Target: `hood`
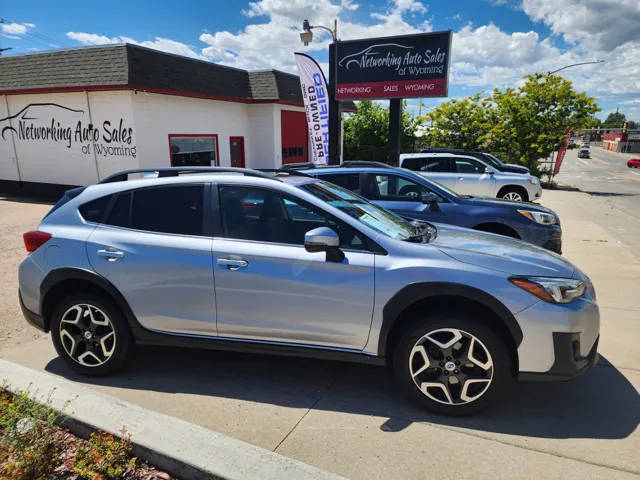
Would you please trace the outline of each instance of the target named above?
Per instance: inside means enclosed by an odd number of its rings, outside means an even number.
[[[505,171],[516,173],[530,173],[530,169],[526,167],[521,165],[511,164],[502,164],[502,168],[504,172]]]
[[[489,207],[497,207],[518,209],[538,211],[552,214],[557,216],[553,210],[539,204],[530,202],[522,202],[492,197],[478,197],[472,196],[471,198],[463,197],[461,202],[470,206],[475,206],[480,207],[484,206]]]
[[[438,231],[436,238],[430,244],[435,246],[445,254],[461,262],[515,275],[542,276],[571,278],[576,271],[575,267],[561,256],[532,244],[500,235],[442,224],[436,224]]]

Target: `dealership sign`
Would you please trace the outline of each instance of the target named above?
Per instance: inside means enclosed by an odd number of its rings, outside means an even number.
[[[336,99],[341,100],[374,99],[418,97],[447,97],[452,32],[448,31],[440,32],[337,42],[336,70],[337,74]]]
[[[328,164],[329,146],[329,105],[328,90],[323,72],[315,60],[311,57],[302,53],[294,53],[299,73],[302,94],[304,102],[313,164]]]
[[[84,155],[94,155],[108,157],[129,157],[136,158],[136,146],[133,140],[133,127],[126,125],[123,118],[110,120],[105,118],[99,125],[91,122],[83,109],[76,109],[55,103],[30,103],[25,106],[17,113],[0,119],[0,138],[7,142],[12,134],[15,141],[26,143],[48,143],[52,145],[63,146],[67,149],[78,148]]]

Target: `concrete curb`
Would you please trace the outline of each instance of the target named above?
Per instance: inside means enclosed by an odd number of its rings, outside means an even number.
[[[76,434],[86,437],[92,431],[100,429],[116,435],[124,427],[131,433],[135,453],[161,469],[183,480],[216,478],[234,480],[265,479],[290,480],[318,479],[335,480],[344,478],[259,447],[252,445],[173,417],[168,416],[84,387],[70,381],[45,373],[36,371],[0,358],[0,381],[4,380],[9,391],[28,390],[41,399],[51,393],[51,407],[62,411],[68,401],[73,401],[63,412],[69,419],[67,426]]]

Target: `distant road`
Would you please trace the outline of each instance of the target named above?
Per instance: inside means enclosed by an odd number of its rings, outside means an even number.
[[[568,151],[559,174],[555,178],[558,183],[574,187],[602,199],[603,204],[615,210],[608,218],[599,218],[599,223],[608,228],[624,243],[640,252],[640,168],[636,169],[628,168],[626,163],[629,158],[640,158],[640,153],[623,154],[606,151],[598,147],[592,147],[590,151],[592,159],[577,159],[577,150]],[[591,213],[585,210],[585,216]],[[541,202],[544,203],[544,193]]]
[[[636,154],[622,154],[607,151],[597,147],[590,148],[591,158],[587,159],[577,158],[577,150],[570,150],[566,156],[560,174],[555,178],[561,182],[576,187],[586,192],[606,194],[625,194],[640,195],[640,169],[631,169],[627,167],[626,163],[629,158],[640,157],[640,153]]]

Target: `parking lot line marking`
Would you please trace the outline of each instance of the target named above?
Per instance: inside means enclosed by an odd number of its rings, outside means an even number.
[[[603,160],[595,157],[596,156],[592,156],[591,159],[601,163],[607,165],[610,163],[608,162]]]
[[[636,181],[640,182],[640,178],[635,178],[629,177],[625,175],[607,171],[608,174],[628,180]]]

